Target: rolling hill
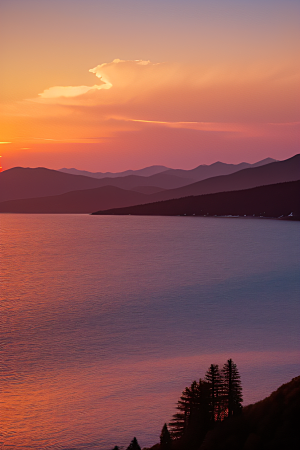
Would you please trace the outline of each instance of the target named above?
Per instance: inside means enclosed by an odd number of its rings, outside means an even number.
[[[177,187],[181,187],[190,181],[173,175],[167,175],[157,174],[147,177],[133,175],[117,178],[107,178],[97,179],[80,175],[74,175],[44,168],[25,168],[17,167],[0,172],[0,202],[11,200],[19,199],[43,197],[63,194],[63,193],[106,186],[115,186],[124,189],[130,189],[142,191],[142,187],[151,186],[152,190],[148,188],[149,193],[157,192],[163,189],[171,189]]]
[[[128,206],[139,203],[146,203],[148,195],[128,190],[124,190],[114,186],[106,186],[98,188],[67,192],[59,195],[35,198],[12,200],[0,203],[0,213],[53,213],[57,214],[64,213],[68,214],[73,213],[90,213],[96,209],[100,208],[105,209],[110,208],[112,204],[115,208]]]

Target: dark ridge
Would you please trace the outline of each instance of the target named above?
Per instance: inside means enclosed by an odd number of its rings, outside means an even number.
[[[290,182],[264,186],[244,190],[196,196],[191,196],[182,198],[159,202],[128,207],[95,212],[94,215],[150,215],[173,216],[256,216],[275,218],[290,216],[296,218],[300,217],[300,181]]]

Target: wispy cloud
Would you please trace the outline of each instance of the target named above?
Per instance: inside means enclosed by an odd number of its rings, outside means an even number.
[[[112,86],[107,83],[102,85],[86,86],[56,86],[49,88],[45,90],[41,93],[39,95],[40,98],[49,99],[53,98],[66,97],[66,98],[71,97],[76,97],[85,94],[90,91],[104,89],[108,89]]]

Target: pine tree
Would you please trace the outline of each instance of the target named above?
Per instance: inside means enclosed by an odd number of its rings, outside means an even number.
[[[206,373],[205,378],[209,384],[210,396],[210,418],[211,422],[221,421],[222,417],[222,402],[223,386],[223,382],[222,377],[218,365],[211,364],[211,365]]]
[[[239,372],[238,372],[236,364],[233,363],[232,359],[229,359],[224,365],[222,370],[223,380],[224,395],[223,396],[224,401],[224,405],[226,412],[226,416],[229,417],[236,415],[240,413],[242,409],[242,400],[243,402],[242,393],[242,389]]]
[[[160,449],[163,450],[169,450],[171,447],[172,443],[172,439],[166,423],[165,423],[162,429],[160,437]]]
[[[173,417],[169,425],[171,432],[172,438],[176,440],[182,438],[187,429],[189,422],[191,412],[192,404],[192,395],[193,397],[192,389],[193,383],[190,387],[186,387],[177,403],[177,410],[180,411],[173,415]]]
[[[210,419],[209,410],[209,387],[208,383],[200,379],[198,384],[195,380],[191,386],[186,388],[183,392],[177,404],[177,408],[179,412],[174,415],[172,420],[169,425],[171,430],[171,436],[176,440],[180,440],[181,443],[185,445],[189,445],[191,448],[198,445],[204,437],[209,428]]]
[[[136,438],[137,437],[134,437],[127,449],[128,450],[141,450],[141,447],[140,447]]]

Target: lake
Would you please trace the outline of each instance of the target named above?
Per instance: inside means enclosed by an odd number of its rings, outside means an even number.
[[[244,218],[155,217],[66,215],[1,215],[1,418],[1,449],[35,449],[110,450],[116,445],[127,447],[135,435],[141,447],[157,444],[163,424],[171,420],[178,399],[184,388],[203,376],[211,363],[222,365],[230,358],[236,363],[241,376],[245,405],[262,399],[282,384],[300,374],[300,242],[299,223],[282,221]]]

